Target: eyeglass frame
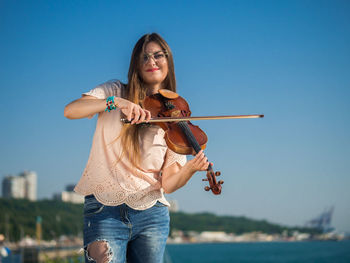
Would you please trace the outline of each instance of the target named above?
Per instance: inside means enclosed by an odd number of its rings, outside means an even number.
[[[147,64],[151,57],[155,62],[157,62],[163,58],[168,57],[168,52],[165,50],[160,50],[158,51],[157,51],[153,53],[144,53],[143,56],[143,61],[141,61],[143,65]],[[164,57],[157,59],[155,57],[156,54],[160,52],[163,52],[164,56]],[[145,55],[147,58],[148,59],[144,61]]]

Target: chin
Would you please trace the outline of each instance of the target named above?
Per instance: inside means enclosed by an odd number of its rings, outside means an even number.
[[[144,79],[145,83],[151,85],[155,85],[160,84],[166,79],[164,78],[147,78],[149,79]]]

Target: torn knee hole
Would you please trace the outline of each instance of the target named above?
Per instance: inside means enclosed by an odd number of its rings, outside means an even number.
[[[103,240],[104,241],[95,241],[87,246],[86,253],[87,251],[87,257],[89,260],[93,260],[97,263],[107,263],[111,261],[112,257],[111,249],[108,242]]]

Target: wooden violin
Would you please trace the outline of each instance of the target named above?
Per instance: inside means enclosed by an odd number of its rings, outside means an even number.
[[[185,99],[184,99],[176,93],[165,89],[160,89],[159,93],[146,97],[143,102],[143,108],[151,112],[152,119],[148,122],[159,125],[165,132],[165,140],[169,148],[176,153],[188,155],[190,154],[195,155],[201,150],[206,148],[207,138],[206,134],[197,126],[193,125],[190,120],[226,119],[249,118],[260,118],[265,116],[263,115],[241,115],[217,116],[191,117],[191,112],[188,104]],[[216,177],[220,175],[220,171],[214,172],[211,164],[209,164],[206,175],[207,179],[201,179],[204,181],[208,181],[210,185],[203,188],[207,191],[211,190],[216,195],[220,194],[221,192],[223,181],[221,180],[217,182]],[[122,119],[123,122],[128,123],[128,119]]]

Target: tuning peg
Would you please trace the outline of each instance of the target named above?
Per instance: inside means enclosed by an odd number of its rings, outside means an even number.
[[[210,189],[211,188],[207,186],[203,189],[206,191],[209,191]]]
[[[206,179],[202,179],[202,181],[208,181],[207,177]]]
[[[215,171],[215,176],[220,176],[221,174],[220,170],[219,172],[218,170],[216,173]]]
[[[223,184],[224,182],[225,181],[221,180],[217,182],[220,184]]]

